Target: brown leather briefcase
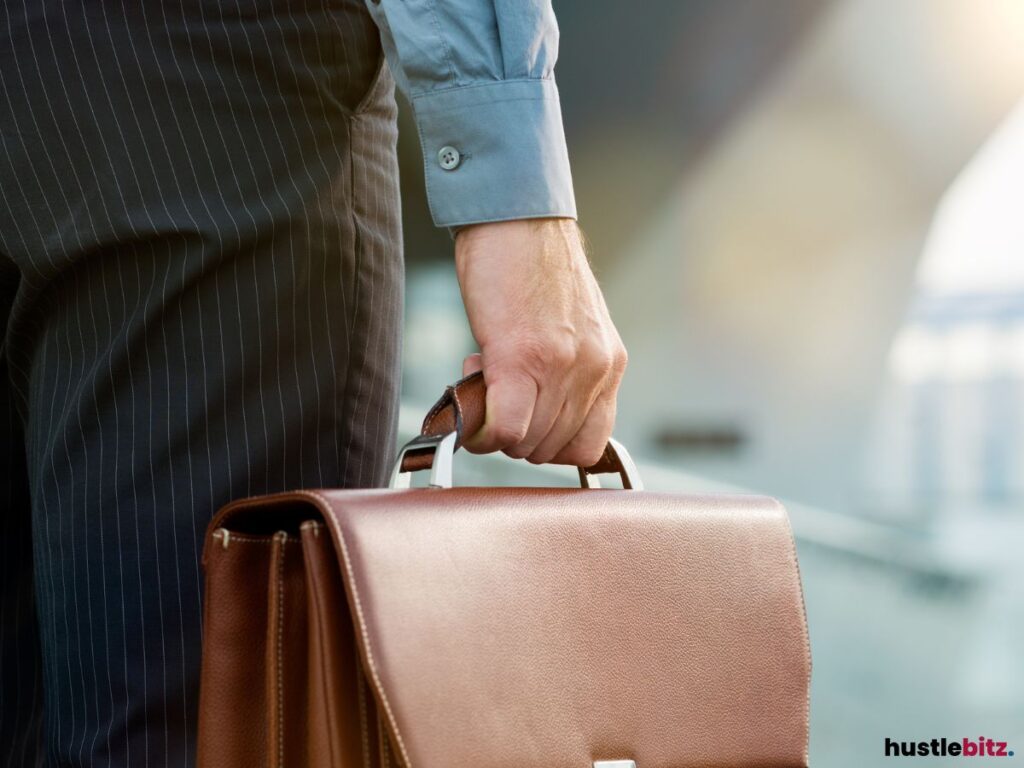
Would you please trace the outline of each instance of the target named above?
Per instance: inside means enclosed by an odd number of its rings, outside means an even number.
[[[612,440],[598,465],[579,472],[584,488],[451,488],[451,462],[461,434],[472,434],[483,422],[484,382],[478,374],[451,386],[426,418],[423,433],[400,452],[391,490],[305,490],[240,500],[221,509],[208,530],[204,559],[207,577],[198,754],[199,768],[646,768],[806,766],[810,656],[796,556],[786,513],[774,499],[748,496],[690,496],[642,491],[632,462],[620,445]],[[619,472],[625,489],[596,489],[593,475]],[[431,486],[408,489],[409,471],[430,469]]]

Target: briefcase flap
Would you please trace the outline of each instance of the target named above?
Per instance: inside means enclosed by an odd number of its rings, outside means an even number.
[[[398,756],[407,768],[590,768],[597,761],[633,760],[637,768],[684,768],[688,766],[806,766],[810,661],[802,594],[791,531],[783,507],[772,499],[748,496],[701,497],[618,490],[457,488],[371,491],[298,492],[316,503],[332,531],[361,652]]]

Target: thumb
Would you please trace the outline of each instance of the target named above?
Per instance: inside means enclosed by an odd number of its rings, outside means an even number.
[[[463,446],[472,453],[489,453],[516,446],[524,439],[531,421],[538,391],[536,382],[530,376],[492,375],[487,382],[485,423],[481,429],[464,441]]]
[[[472,353],[464,358],[462,369],[462,376],[465,377],[471,374],[482,370],[482,357],[481,353]]]

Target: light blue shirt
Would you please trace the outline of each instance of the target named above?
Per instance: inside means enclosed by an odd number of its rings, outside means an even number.
[[[558,94],[553,75],[558,49],[558,26],[549,0],[366,0],[380,31],[386,56],[396,82],[413,106],[424,160],[427,194],[434,223],[445,228],[480,222],[552,216],[577,217]]]

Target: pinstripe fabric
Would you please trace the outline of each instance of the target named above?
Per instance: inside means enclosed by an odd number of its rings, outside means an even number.
[[[34,765],[184,766],[191,763],[201,635],[199,546],[211,512],[231,498],[302,486],[380,485],[394,448],[402,290],[393,82],[383,62],[378,33],[361,0],[79,0],[2,0],[0,7],[0,322],[0,504],[0,767]]]

